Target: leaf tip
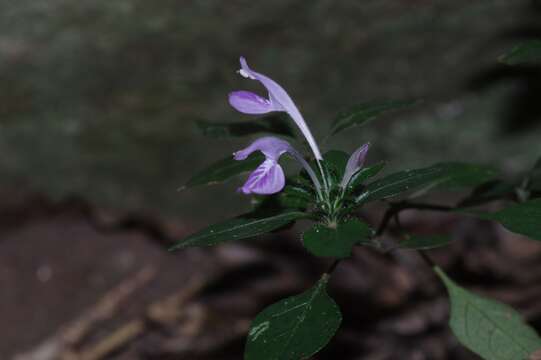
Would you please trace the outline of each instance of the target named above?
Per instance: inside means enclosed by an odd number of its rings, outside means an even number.
[[[184,248],[185,247],[181,244],[177,244],[170,246],[167,250],[167,252],[173,252],[180,249]]]

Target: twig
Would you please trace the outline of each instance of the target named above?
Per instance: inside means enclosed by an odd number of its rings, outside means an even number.
[[[146,267],[104,295],[98,303],[86,311],[76,320],[62,328],[35,348],[27,352],[21,353],[14,356],[14,360],[55,360],[61,358],[61,354],[65,353],[70,347],[80,342],[95,324],[106,320],[112,317],[121,304],[127,300],[134,292],[146,285],[149,281],[155,277],[156,271],[153,267]]]
[[[387,209],[377,230],[375,236],[381,236],[386,230],[391,220],[395,219],[397,226],[402,229],[400,221],[399,216],[402,211],[411,209],[418,210],[441,211],[448,212],[446,211],[451,211],[455,208],[449,206],[430,204],[420,203],[402,202],[397,203],[391,203],[391,206]],[[436,265],[428,255],[425,251],[417,249],[417,252],[423,260],[429,267],[434,268]]]
[[[385,212],[378,228],[374,235],[374,238],[382,235],[386,230],[393,217],[400,227],[399,213],[402,211],[410,209],[434,211],[445,211],[445,212],[453,210],[454,208],[449,206],[421,203],[401,202],[396,203],[391,203],[391,205]],[[423,259],[430,267],[435,267],[434,263],[425,252],[421,250],[417,250],[420,255]],[[336,259],[329,267],[325,273],[331,275],[341,262],[341,259]]]
[[[83,360],[99,360],[104,358],[115,350],[131,341],[142,334],[145,328],[145,324],[143,320],[139,319],[137,320],[133,320],[123,325],[108,336],[97,343],[88,350],[84,351],[78,355],[72,354],[75,355],[72,359]],[[63,358],[67,360],[67,356]]]
[[[328,269],[325,273],[331,275],[335,270],[340,263],[341,261],[341,259],[337,259],[330,265]]]
[[[146,310],[144,317],[132,320],[122,325],[106,337],[96,343],[86,347],[76,355],[70,351],[68,356],[64,356],[62,360],[98,360],[103,359],[114,351],[132,341],[139,336],[143,334],[146,328],[147,320],[162,324],[170,324],[176,322],[189,308],[182,306],[194,297],[193,296],[203,288],[207,281],[202,277],[195,277],[179,291],[163,300],[159,300],[149,305]],[[194,322],[192,321],[190,325],[197,323],[198,328],[201,326],[201,322]]]
[[[391,203],[390,206],[385,213],[381,222],[377,230],[375,235],[376,237],[382,235],[385,231],[390,221],[401,212],[405,210],[418,210],[439,211],[443,211],[445,212],[453,210],[454,208],[449,206],[430,204],[419,203],[403,202],[399,202],[397,203]]]

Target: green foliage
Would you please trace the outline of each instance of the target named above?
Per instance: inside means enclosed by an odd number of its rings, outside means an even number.
[[[323,156],[323,165],[325,170],[326,168],[328,182],[331,184],[338,184],[342,179],[349,156],[348,154],[342,151],[336,150],[332,150],[327,152]]]
[[[500,223],[505,227],[511,231],[517,233],[527,236],[535,240],[541,241],[541,199],[535,199],[526,202],[513,205],[499,211],[492,213],[470,212],[468,214],[474,215],[484,219],[496,221]]]
[[[485,182],[491,179],[495,176],[495,171],[488,167],[470,164],[454,162],[447,163],[439,163],[426,168],[402,171],[391,174],[367,185],[366,189],[357,197],[356,201],[362,204],[371,201],[392,197],[402,193],[422,188],[427,188],[436,186],[450,188],[475,186]]]
[[[349,188],[354,190],[364,183],[366,181],[371,178],[375,176],[385,167],[386,163],[384,162],[380,162],[370,166],[364,167],[353,175],[348,186]]]
[[[322,224],[317,224],[303,234],[303,242],[305,247],[315,256],[328,257],[345,258],[350,256],[352,247],[357,244],[366,243],[370,242],[369,238],[374,234],[367,224],[356,219],[351,219],[343,223],[338,224],[334,227]]]
[[[411,235],[413,236],[408,236],[406,240],[400,242],[399,246],[402,248],[412,249],[419,250],[427,250],[442,247],[448,245],[451,240],[448,236],[435,235],[429,236]]]
[[[250,155],[246,160],[240,161],[235,160],[231,155],[223,159],[212,164],[192,177],[185,185],[181,187],[181,190],[196,186],[217,184],[225,181],[235,176],[245,172],[250,171],[257,167],[265,159],[263,155],[258,152]]]
[[[500,57],[499,60],[504,63],[508,65],[530,64],[532,63],[537,64],[541,63],[541,40],[530,40],[519,45],[515,47]]]
[[[341,131],[351,127],[364,125],[373,120],[387,111],[396,110],[410,106],[416,103],[415,101],[384,101],[380,102],[372,102],[358,105],[346,111],[341,112],[334,120],[331,130],[331,134],[333,135]]]
[[[203,120],[197,120],[195,122],[197,129],[202,135],[219,138],[239,137],[257,134],[260,133],[269,133],[286,136],[294,138],[295,134],[288,121],[278,114],[275,114],[266,116],[261,119],[247,121],[233,122],[222,122],[216,123]]]
[[[486,360],[516,360],[527,359],[541,347],[541,339],[531,327],[527,325],[516,311],[507,305],[471,293],[454,283],[440,268],[436,267],[435,270],[447,288],[450,298],[451,305],[450,326],[457,339],[466,347]]]
[[[515,194],[518,185],[514,182],[505,181],[499,180],[494,180],[482,184],[474,188],[471,194],[460,202],[459,206],[464,207],[468,207],[483,204],[494,200],[503,199],[511,196]]]
[[[342,317],[338,306],[326,292],[326,285],[330,277],[325,273],[318,283],[309,290],[299,295],[282,300],[266,308],[253,321],[248,337],[245,354],[245,360],[293,360],[308,359],[326,345],[334,335],[340,325]]]
[[[280,205],[286,208],[291,208],[306,209],[314,200],[314,194],[303,187],[294,185],[286,185],[283,191],[278,194],[278,200]]]
[[[249,238],[264,234],[280,228],[296,220],[308,217],[308,214],[296,211],[289,211],[284,213],[263,217],[256,217],[251,214],[246,215],[223,222],[218,224],[212,225],[182,240],[169,249],[173,250],[197,246],[212,246],[227,241]]]

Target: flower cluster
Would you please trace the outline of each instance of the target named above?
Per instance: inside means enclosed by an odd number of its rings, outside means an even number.
[[[286,112],[295,123],[306,140],[311,149],[320,173],[319,177],[302,155],[288,142],[280,138],[268,136],[256,140],[244,149],[234,153],[234,159],[239,160],[244,160],[252,153],[256,151],[262,152],[266,160],[252,172],[240,190],[245,194],[258,194],[267,195],[279,192],[285,187],[285,178],[283,170],[278,162],[281,155],[288,154],[298,161],[306,171],[311,179],[320,199],[328,198],[330,188],[321,163],[323,159],[317,143],[299,110],[287,92],[275,81],[263,74],[256,72],[249,67],[245,59],[241,56],[240,60],[241,68],[238,73],[246,78],[259,81],[266,89],[269,97],[263,97],[251,92],[242,90],[229,93],[229,104],[241,113],[258,115],[273,112]],[[347,187],[354,174],[362,168],[370,144],[365,144],[352,154],[348,161],[340,185],[343,190]],[[319,179],[322,179],[322,185]]]

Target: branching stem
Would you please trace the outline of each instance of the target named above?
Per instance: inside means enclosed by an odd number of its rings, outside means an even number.
[[[418,203],[414,203],[403,201],[404,202],[391,203],[389,208],[385,212],[376,232],[374,236],[375,237],[381,236],[387,229],[391,220],[394,218],[400,227],[399,215],[401,211],[412,209],[416,210],[439,211],[448,212],[446,211],[451,211],[455,208],[449,206],[432,204]],[[425,263],[431,268],[434,268],[436,265],[424,250],[416,250]],[[331,275],[342,261],[342,259],[336,259],[329,267],[325,273]]]

